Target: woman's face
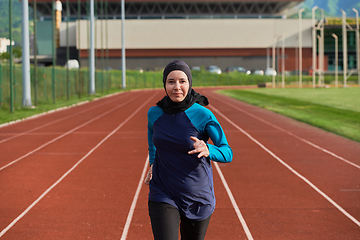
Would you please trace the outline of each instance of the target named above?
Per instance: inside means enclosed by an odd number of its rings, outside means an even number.
[[[180,102],[184,100],[189,90],[189,83],[187,75],[182,71],[180,70],[174,70],[169,73],[167,77],[165,85],[165,89],[167,94],[173,102]]]

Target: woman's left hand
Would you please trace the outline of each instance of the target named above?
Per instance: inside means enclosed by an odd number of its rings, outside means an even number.
[[[152,174],[153,164],[151,165],[146,177],[145,178],[144,183],[147,185],[149,185],[150,181],[152,178]]]
[[[203,140],[199,140],[198,138],[194,137],[190,137],[190,139],[194,141],[194,145],[193,143],[194,150],[189,151],[188,154],[190,154],[199,153],[197,157],[199,158],[203,157],[201,156],[208,157],[209,155],[209,150],[206,144]]]

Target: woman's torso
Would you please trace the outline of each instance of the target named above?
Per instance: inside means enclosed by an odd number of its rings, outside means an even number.
[[[207,141],[209,137],[204,130],[207,116],[205,108],[195,104],[185,111],[173,114],[164,113],[160,114],[153,123],[153,130],[152,141],[156,148],[155,162],[153,168],[153,178],[150,183],[150,187],[149,200],[154,201],[166,202],[177,207],[182,214],[189,218],[200,220],[204,219],[211,215],[215,207],[215,200],[213,188],[213,181],[211,164],[210,160],[204,157],[197,159],[197,154],[189,155],[187,152],[193,149],[193,142],[189,137],[194,136],[201,140]],[[195,114],[198,118],[192,118]],[[199,114],[204,116],[199,118]]]

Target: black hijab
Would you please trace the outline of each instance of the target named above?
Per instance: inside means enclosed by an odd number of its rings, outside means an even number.
[[[177,70],[181,70],[187,75],[189,83],[189,89],[187,94],[185,98],[182,102],[173,102],[167,94],[162,100],[156,103],[165,113],[169,113],[171,114],[179,112],[184,111],[190,107],[195,103],[197,103],[203,106],[207,106],[209,104],[208,99],[204,96],[198,93],[192,89],[192,78],[191,71],[188,65],[184,62],[180,60],[174,60],[168,64],[165,68],[163,72],[163,80],[165,91],[166,91],[165,85],[168,74],[172,71]]]

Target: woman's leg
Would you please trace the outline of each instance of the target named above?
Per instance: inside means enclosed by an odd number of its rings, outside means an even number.
[[[180,216],[178,211],[176,207],[166,203],[148,201],[149,210],[149,214],[151,221],[152,229],[154,237],[154,240],[178,240],[179,230]]]
[[[186,217],[181,216],[180,230],[181,236],[181,240],[202,240],[206,237],[205,236],[210,220],[211,216],[206,219],[201,221],[197,221],[185,218]]]

